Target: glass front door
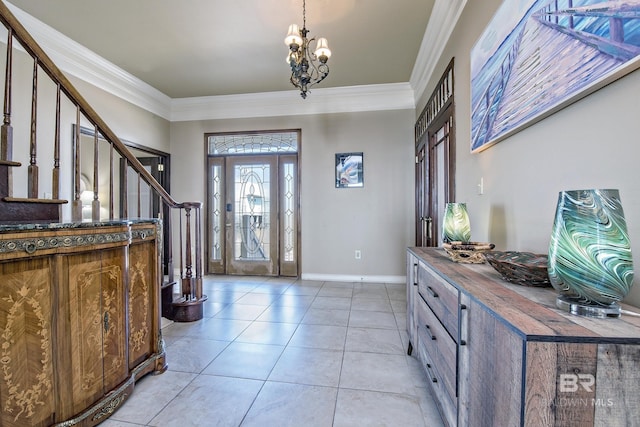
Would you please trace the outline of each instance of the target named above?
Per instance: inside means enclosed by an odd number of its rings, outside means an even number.
[[[228,274],[272,275],[277,273],[277,173],[277,156],[232,156],[227,158],[226,196],[225,215],[226,252],[229,256],[227,270]]]
[[[299,131],[271,131],[224,134],[212,134],[207,137],[208,144],[207,251],[207,273],[249,275],[298,276],[300,243],[299,226],[299,176],[297,151],[300,137]]]

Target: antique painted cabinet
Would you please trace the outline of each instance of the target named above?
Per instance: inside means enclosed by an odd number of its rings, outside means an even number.
[[[162,372],[167,368],[160,331],[159,294],[159,259],[160,225],[156,220],[94,223],[0,226],[0,426],[91,426],[100,423],[116,410],[130,395],[137,379],[150,372]]]

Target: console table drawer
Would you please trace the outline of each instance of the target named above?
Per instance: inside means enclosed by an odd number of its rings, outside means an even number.
[[[432,370],[438,380],[442,381],[444,388],[452,401],[455,401],[457,380],[456,376],[457,356],[457,345],[424,301],[419,300],[417,306],[417,315],[418,333],[419,341],[424,344],[424,350],[427,354],[431,362],[429,369]]]
[[[442,323],[453,339],[457,342],[458,338],[458,323],[459,291],[453,286],[439,277],[433,274],[424,264],[420,263],[418,270],[418,291],[433,311],[436,316]]]

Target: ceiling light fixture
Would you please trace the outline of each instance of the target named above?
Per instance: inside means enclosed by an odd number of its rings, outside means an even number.
[[[300,90],[300,95],[305,100],[307,96],[308,88],[322,81],[328,76],[329,70],[327,62],[331,54],[326,38],[318,38],[317,43],[315,38],[307,39],[307,35],[310,31],[306,27],[306,1],[303,0],[303,27],[301,30],[297,24],[293,24],[289,26],[288,34],[285,39],[285,43],[289,48],[289,53],[287,57],[287,62],[291,68],[291,75],[290,80],[293,85]],[[315,50],[311,51],[311,43],[315,41]]]

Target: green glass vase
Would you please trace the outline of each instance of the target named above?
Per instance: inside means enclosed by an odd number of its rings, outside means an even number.
[[[551,284],[563,298],[568,298],[578,301],[582,304],[610,305],[623,299],[629,292],[633,282],[633,269],[630,243],[625,219],[618,190],[604,189],[563,191],[559,194],[548,254],[548,271]]]
[[[442,231],[443,229],[443,242],[446,243],[459,241],[462,242],[470,242],[471,234],[470,222],[467,210],[466,203],[447,203],[445,208]]]

